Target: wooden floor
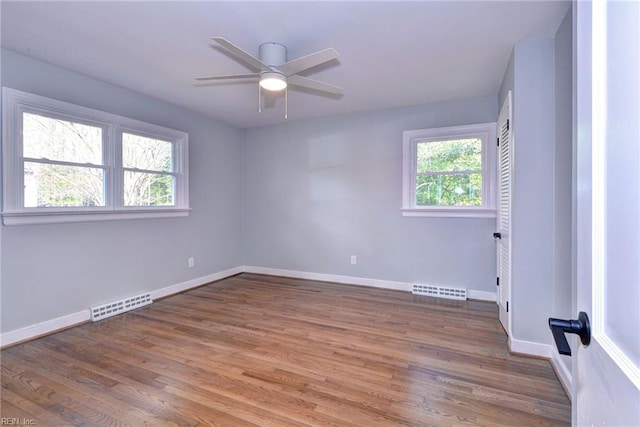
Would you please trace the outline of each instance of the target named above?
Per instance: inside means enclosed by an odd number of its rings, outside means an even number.
[[[403,292],[249,274],[243,274],[159,301],[130,313],[71,329],[1,351],[2,417],[25,419],[38,426],[173,426],[443,426],[454,425],[511,426],[569,425],[570,404],[547,360],[508,355],[505,335],[498,321],[495,303],[439,300]]]

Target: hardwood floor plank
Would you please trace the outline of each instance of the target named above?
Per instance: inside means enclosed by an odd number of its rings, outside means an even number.
[[[87,377],[82,375],[82,369],[71,366],[42,352],[38,354],[29,355],[23,353],[20,362],[36,374],[34,378],[41,377],[51,382],[53,388],[59,392],[64,392],[65,397],[70,397],[86,404],[90,404],[92,408],[97,409],[106,414],[113,415],[113,425],[117,425],[121,422],[125,425],[153,426],[153,424],[145,421],[153,415],[145,412],[138,408],[133,411],[122,411],[122,401],[113,398],[109,393],[112,386],[118,383],[113,381],[108,385],[95,382],[90,378],[95,376],[90,373]],[[84,389],[87,385],[87,389],[91,389],[92,394],[79,394],[75,390],[79,388]],[[47,363],[42,363],[43,358],[46,358]]]
[[[2,389],[2,398],[0,404],[0,411],[3,417],[12,417],[10,410],[5,413],[4,409],[6,404],[18,408],[27,414],[26,419],[33,419],[37,424],[33,425],[48,425],[63,426],[70,425],[63,419],[59,417],[54,413],[48,411],[30,400],[24,398],[14,393],[7,387]]]
[[[495,303],[442,300],[395,291],[254,274],[242,274],[155,302],[141,309],[95,323],[87,324],[1,351],[1,417],[33,418],[39,425],[146,426],[455,426],[570,425],[570,404],[548,361],[508,354]]]

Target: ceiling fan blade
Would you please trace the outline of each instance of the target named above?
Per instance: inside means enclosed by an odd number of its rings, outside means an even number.
[[[293,86],[310,89],[335,95],[342,95],[344,90],[340,87],[309,78],[297,75],[293,75],[288,77],[287,78],[287,83]]]
[[[257,73],[253,73],[251,74],[239,74],[231,75],[213,76],[201,77],[195,78],[195,80],[200,81],[219,80],[234,79],[238,79],[257,78],[261,75]]]
[[[282,72],[287,76],[293,75],[326,62],[339,58],[338,52],[332,48],[328,48],[323,50],[304,56],[289,61],[282,65],[277,67]]]
[[[231,54],[239,60],[255,69],[262,71],[270,70],[269,66],[265,64],[258,59],[227,40],[221,37],[212,37],[211,39],[215,41],[227,50]]]

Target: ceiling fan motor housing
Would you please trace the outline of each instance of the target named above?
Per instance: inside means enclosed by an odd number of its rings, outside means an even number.
[[[277,43],[273,42],[269,42],[260,45],[259,50],[259,57],[261,61],[265,64],[269,66],[277,67],[287,62],[287,49],[284,45]]]

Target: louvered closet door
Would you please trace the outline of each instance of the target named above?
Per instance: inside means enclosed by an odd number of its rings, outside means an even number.
[[[513,142],[511,124],[511,91],[509,91],[501,110],[498,122],[499,147],[499,190],[498,227],[501,237],[498,241],[497,253],[498,259],[498,297],[500,320],[506,332],[510,335],[510,321],[511,317],[509,303],[511,295],[511,208],[512,186],[512,154]]]

